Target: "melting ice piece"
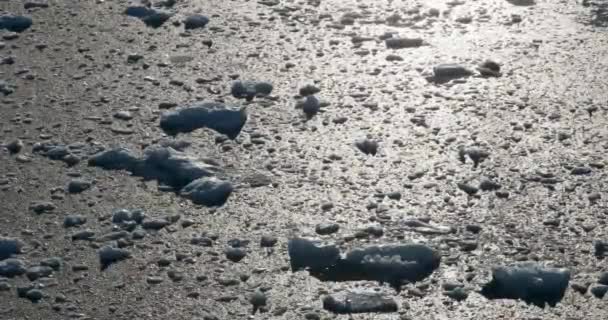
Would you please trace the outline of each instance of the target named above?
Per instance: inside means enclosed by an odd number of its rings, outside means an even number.
[[[496,267],[492,273],[492,280],[482,288],[481,294],[490,299],[519,299],[543,308],[547,304],[554,306],[563,298],[570,279],[570,274],[569,270],[561,268],[546,268],[537,264],[528,262],[510,266]]]
[[[364,249],[357,249],[347,254],[345,258],[341,258],[338,248],[334,246],[318,247],[312,241],[304,239],[291,239],[289,245],[289,253],[293,271],[308,269],[310,274],[324,281],[357,281],[361,280],[376,281],[383,283],[388,283],[398,291],[403,283],[419,281],[427,277],[439,267],[440,259],[438,252],[424,245],[416,244],[385,246],[375,246]]]
[[[206,102],[196,104],[193,106],[184,108],[174,111],[170,111],[163,114],[160,121],[160,127],[168,134],[173,135],[190,132],[200,128],[209,128],[226,135],[231,139],[235,139],[238,135],[247,120],[247,114],[244,108],[238,109],[216,102]]]
[[[333,296],[326,296],[323,300],[323,308],[328,311],[338,314],[376,313],[383,313],[398,312],[398,306],[394,299],[383,296],[377,293],[357,293],[349,292],[347,295],[345,300],[341,301]]]

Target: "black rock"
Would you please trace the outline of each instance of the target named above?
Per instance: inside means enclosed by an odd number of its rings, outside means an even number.
[[[141,224],[143,229],[146,229],[159,230],[171,224],[170,223],[170,222],[164,219],[145,219]]]
[[[233,262],[238,262],[242,260],[246,255],[246,251],[242,249],[238,248],[229,248],[225,250],[225,254],[227,259]]]
[[[90,158],[88,162],[89,166],[94,166],[109,170],[133,170],[137,165],[139,161],[137,157],[133,155],[131,151],[125,148],[116,148],[99,153]]]
[[[3,260],[9,258],[14,255],[22,253],[21,252],[21,251],[23,244],[19,240],[11,238],[0,237],[0,260]]]
[[[197,129],[206,127],[226,135],[231,139],[236,138],[247,121],[247,114],[244,108],[239,109],[215,102],[206,102],[204,103],[198,103],[190,107],[164,113],[161,117],[160,124],[161,128],[167,133],[171,135],[175,135],[179,133],[185,133],[193,131]]]
[[[320,111],[321,105],[320,101],[313,95],[309,95],[301,102],[298,105],[303,111],[307,118],[310,119],[313,117]]]
[[[25,264],[22,260],[18,259],[9,258],[2,261],[0,261],[0,276],[10,278],[24,274],[26,271]]]
[[[31,17],[8,14],[4,15],[0,16],[0,29],[5,29],[14,32],[22,32],[31,27],[33,21]]]
[[[306,96],[313,95],[320,92],[321,90],[317,87],[313,85],[309,84],[304,86],[299,89],[299,94],[302,96]]]
[[[326,296],[323,300],[323,308],[328,311],[338,314],[378,313],[389,313],[398,311],[398,306],[394,299],[383,296],[377,293],[349,293],[343,301],[341,301],[332,296]]]
[[[30,289],[32,290],[28,290],[25,294],[24,297],[28,299],[34,303],[38,302],[40,300],[44,297],[44,295],[42,291],[38,289]]]
[[[500,66],[499,64],[495,62],[490,60],[485,60],[478,68],[478,70],[482,76],[487,77],[498,77],[501,75],[500,70]]]
[[[274,247],[278,241],[277,237],[266,235],[261,237],[260,244],[261,247]]]
[[[24,9],[41,8],[48,8],[49,6],[50,5],[46,2],[34,1],[27,1],[25,2],[24,3]]]
[[[105,246],[98,250],[98,254],[101,266],[101,270],[104,270],[114,263],[120,261],[130,258],[131,256],[130,252],[126,250],[122,249],[114,248],[109,246]]]
[[[62,261],[62,259],[58,257],[51,257],[43,260],[40,263],[41,266],[49,267],[53,269],[55,271],[57,271],[61,269]]]
[[[475,168],[477,168],[479,164],[489,157],[490,153],[486,151],[480,149],[478,148],[472,147],[470,148],[459,148],[459,158],[462,163],[466,163],[466,156],[467,156],[473,161],[474,167]]]
[[[332,234],[338,231],[339,229],[339,225],[335,223],[325,223],[323,224],[318,224],[315,228],[316,233],[320,235],[327,235]]]
[[[599,299],[602,299],[608,292],[608,285],[596,285],[592,287],[591,287],[590,291],[592,294],[594,296]]]
[[[53,272],[53,268],[46,266],[35,266],[30,268],[26,270],[26,275],[30,281],[33,281],[42,278],[50,276]]]
[[[568,286],[570,278],[570,273],[567,269],[545,268],[533,263],[522,263],[517,265],[504,267],[500,267],[493,269],[492,276],[492,280],[482,288],[481,294],[490,299],[518,299],[530,304],[543,307],[547,304],[554,306],[562,299]]]
[[[423,40],[420,38],[389,38],[384,40],[387,48],[392,49],[414,48],[419,47],[423,45]]]
[[[595,241],[594,244],[594,251],[595,256],[599,259],[603,259],[608,253],[608,242],[604,241]]]
[[[462,78],[471,76],[473,73],[469,70],[461,65],[455,64],[442,64],[433,68],[434,76],[428,80],[440,83],[447,82],[454,79]]]
[[[81,230],[83,231],[79,231],[71,235],[72,242],[73,241],[82,241],[82,240],[86,241],[90,241],[94,239],[95,234],[93,231],[89,230]]]
[[[11,142],[6,145],[7,151],[8,149],[11,154],[15,154],[18,153],[22,150],[23,146],[23,142],[22,141],[17,139]]]
[[[270,95],[273,89],[273,85],[268,82],[244,81],[235,81],[232,85],[231,90],[231,94],[236,98],[240,98],[244,99],[251,100],[256,97],[264,97]]]
[[[187,185],[180,191],[180,195],[193,201],[193,203],[208,206],[223,206],[234,189],[230,182],[225,181],[212,177],[208,177],[195,180]]]
[[[608,285],[608,272],[604,272],[602,273],[601,273],[597,282],[598,284],[607,285]]]
[[[125,14],[134,17],[138,18],[144,22],[148,26],[153,28],[157,28],[163,25],[166,21],[170,19],[173,14],[152,8],[145,4],[137,4],[131,5],[126,9]]]
[[[67,189],[69,193],[80,193],[90,188],[92,184],[91,182],[86,180],[80,179],[73,179],[68,183],[68,187]]]
[[[208,17],[203,15],[197,14],[193,15],[191,15],[186,18],[183,22],[185,30],[186,29],[191,29],[204,28],[209,22],[210,21]]]
[[[79,226],[85,224],[87,220],[85,216],[79,215],[69,215],[64,218],[64,221],[63,226],[66,228],[74,227]]]
[[[466,193],[471,196],[477,193],[479,189],[467,183],[461,182],[462,183],[457,183],[458,188]]]
[[[482,190],[483,191],[492,191],[499,190],[501,187],[502,186],[498,183],[488,179],[483,179],[478,188]]]
[[[355,142],[355,146],[362,152],[367,155],[375,155],[377,154],[378,146],[378,142],[365,138],[367,139],[362,139],[358,140]]]

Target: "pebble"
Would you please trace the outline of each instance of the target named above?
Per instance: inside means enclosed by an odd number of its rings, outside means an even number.
[[[5,277],[11,278],[17,276],[23,275],[26,271],[25,265],[24,261],[19,259],[10,258],[0,261],[0,276]]]
[[[115,248],[109,246],[105,246],[98,250],[99,261],[101,265],[101,269],[104,270],[114,263],[127,259],[131,257],[131,255],[129,251],[123,249]]]
[[[255,314],[259,309],[259,308],[263,307],[267,305],[267,297],[262,291],[258,290],[256,290],[249,298],[249,302],[252,304],[253,308],[253,313]]]
[[[5,14],[0,16],[0,29],[5,29],[9,31],[16,32],[22,32],[31,27],[33,23],[32,17],[22,16],[9,14]]]
[[[389,38],[385,40],[386,48],[390,49],[416,48],[419,47],[423,45],[423,40],[420,38]]]
[[[23,251],[22,250],[23,245],[21,241],[17,239],[12,238],[0,237],[0,260],[3,260],[9,258],[14,255],[19,254]]]
[[[338,232],[339,228],[340,228],[338,224],[334,223],[321,223],[323,224],[318,224],[315,228],[316,233],[320,235],[329,235]]]
[[[299,102],[297,107],[302,109],[307,118],[309,119],[313,117],[320,111],[321,105],[320,101],[313,95],[307,95],[304,100]]]
[[[75,194],[77,193],[81,193],[87,190],[92,186],[92,182],[82,179],[72,179],[68,184],[68,185],[67,189],[69,193]]]
[[[299,89],[299,94],[302,96],[308,96],[313,95],[320,92],[321,90],[317,87],[311,84],[307,84]]]
[[[31,281],[35,281],[39,278],[47,277],[51,275],[53,273],[53,269],[51,267],[43,266],[36,266],[27,269],[26,274],[27,278]]]
[[[225,250],[225,255],[227,259],[233,262],[240,262],[246,255],[246,251],[242,249],[238,248],[229,248]]]
[[[185,30],[203,28],[209,23],[210,19],[206,16],[198,14],[188,16],[183,22]]]
[[[7,150],[12,154],[14,154],[18,153],[22,150],[24,145],[22,141],[18,139],[16,140],[15,140],[6,145]]]
[[[378,150],[378,142],[370,139],[364,138],[366,139],[360,139],[355,142],[355,146],[362,152],[367,155],[376,155]]]
[[[209,177],[207,178],[201,178],[193,181],[187,185],[180,191],[180,195],[191,200],[193,203],[208,206],[222,206],[234,190],[234,188],[230,182],[221,180],[214,177]]]
[[[278,240],[276,237],[268,235],[265,235],[261,237],[260,244],[261,247],[274,247],[278,241]]]

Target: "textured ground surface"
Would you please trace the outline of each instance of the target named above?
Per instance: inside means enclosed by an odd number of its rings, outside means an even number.
[[[491,267],[524,260],[571,269],[573,283],[595,283],[608,265],[594,256],[593,241],[608,240],[607,174],[608,126],[608,34],[606,1],[537,0],[534,6],[517,6],[505,0],[421,1],[282,0],[260,1],[179,0],[169,11],[176,14],[156,30],[125,14],[126,1],[49,0],[49,8],[24,9],[24,0],[0,1],[2,11],[32,16],[33,26],[16,37],[4,30],[0,58],[13,57],[15,62],[0,65],[1,78],[15,88],[0,103],[0,142],[7,144],[19,138],[25,145],[18,154],[0,151],[0,235],[24,242],[23,253],[17,256],[31,266],[48,257],[61,257],[63,266],[49,278],[36,280],[45,297],[36,304],[16,296],[16,288],[33,283],[24,276],[2,281],[9,290],[0,291],[0,319],[245,319],[251,315],[250,295],[258,289],[266,292],[269,310],[253,315],[257,319],[309,319],[337,317],[323,310],[321,300],[326,293],[339,293],[356,288],[377,290],[397,299],[400,313],[359,315],[354,319],[606,319],[606,301],[569,289],[558,307],[542,309],[512,300],[487,300],[476,292],[490,279]],[[80,143],[88,150],[121,146],[137,152],[167,137],[159,127],[159,117],[167,103],[186,105],[200,100],[221,101],[247,107],[248,121],[236,140],[223,139],[219,133],[204,128],[177,137],[192,144],[183,151],[192,156],[211,158],[223,164],[236,189],[224,206],[212,209],[199,206],[125,172],[88,167],[86,159],[71,167],[31,151],[37,142]],[[406,286],[400,293],[373,282],[321,282],[303,272],[291,273],[286,241],[292,236],[318,237],[347,249],[376,244],[420,242],[437,249],[442,254],[442,266],[427,280]],[[149,217],[180,216],[179,221],[125,245],[133,257],[101,271],[96,249],[107,244],[101,236],[113,231],[112,212],[119,208],[143,209]],[[501,64],[502,76],[486,78],[476,75],[439,84],[426,81],[437,64],[456,63],[473,70],[488,58]],[[234,79],[272,82],[272,96],[248,102],[231,97],[230,85]],[[320,88],[321,112],[308,119],[296,106],[299,89],[308,83]],[[435,224],[454,228],[454,233],[426,234],[405,227],[403,220],[427,217]],[[424,39],[424,46],[389,50],[381,38],[387,32]],[[247,256],[236,264],[223,255],[232,239],[248,240]],[[194,12],[210,17],[207,27],[186,32],[176,23]],[[442,284],[457,282],[472,292],[466,301],[457,302],[443,294]],[[458,158],[461,148],[482,150],[490,155],[477,166]],[[487,178],[500,184],[500,190],[466,194],[459,185],[477,186]],[[367,137],[380,143],[376,156],[366,155],[355,147],[355,140]],[[77,195],[67,192],[68,182],[76,177],[93,182],[91,188]],[[77,213],[88,219],[82,227],[63,228],[64,216]],[[340,230],[324,237],[314,231],[318,223],[337,223]],[[94,231],[98,241],[71,241],[71,234],[86,229]],[[36,201],[53,202],[55,210],[36,215],[29,207]],[[273,251],[259,246],[263,234],[279,239]],[[210,248],[192,244],[191,239],[203,236],[217,238]],[[383,228],[384,234],[376,239],[359,231],[373,225]],[[250,181],[261,176],[271,179],[265,186],[252,187]],[[133,119],[123,121],[114,114],[129,110]],[[128,56],[143,55],[139,62],[128,63]],[[173,281],[168,274],[183,273],[181,281]]]

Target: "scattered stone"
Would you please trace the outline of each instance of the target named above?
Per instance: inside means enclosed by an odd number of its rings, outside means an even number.
[[[233,262],[240,262],[246,255],[246,251],[242,249],[238,248],[229,248],[225,250],[225,254],[227,259]]]
[[[92,186],[92,183],[89,181],[81,179],[72,179],[69,183],[67,188],[68,192],[74,194],[83,192],[88,189]]]
[[[338,300],[338,298],[331,296],[326,296],[323,300],[323,308],[328,311],[338,314],[348,314],[371,313],[390,313],[398,311],[398,306],[395,300],[377,293],[369,293],[365,292],[357,293],[350,292],[343,301]]]
[[[24,3],[24,9],[41,8],[48,8],[49,6],[50,5],[46,2],[34,1],[27,1],[25,2]]]
[[[131,153],[131,151],[125,148],[116,148],[99,153],[90,158],[88,162],[89,166],[93,166],[100,167],[107,170],[134,170],[138,163],[139,162],[136,156]]]
[[[26,292],[24,297],[28,299],[34,303],[38,302],[40,300],[44,297],[44,295],[42,291],[38,289],[31,289]]]
[[[194,29],[203,28],[209,23],[210,19],[206,16],[198,14],[194,14],[196,15],[191,15],[184,19],[183,23],[186,30]]]
[[[49,276],[53,273],[53,269],[49,267],[45,266],[37,266],[29,268],[26,272],[26,275],[30,281],[34,281],[40,278],[48,277]]]
[[[568,269],[545,268],[539,265],[532,263],[522,263],[520,264],[511,266],[494,268],[492,274],[492,280],[482,288],[481,294],[490,299],[518,299],[530,304],[543,307],[547,304],[554,306],[562,299],[568,286],[570,279],[570,273]]]
[[[217,102],[206,102],[202,103],[198,103],[192,106],[173,111],[166,112],[161,116],[160,125],[163,130],[168,134],[173,135],[180,133],[187,133],[205,127],[212,129],[227,136],[231,139],[236,138],[247,121],[247,114],[244,108],[239,109]]]
[[[337,232],[340,228],[338,224],[334,223],[321,223],[323,224],[318,224],[315,228],[316,233],[320,235],[329,235]]]
[[[12,94],[15,90],[15,87],[4,80],[0,80],[0,93],[1,93],[5,96]]]
[[[17,239],[10,238],[0,237],[0,260],[3,260],[9,258],[14,255],[22,253],[22,250],[23,244]]]
[[[231,94],[236,98],[245,99],[249,101],[256,97],[264,97],[270,95],[273,89],[273,85],[268,82],[244,81],[235,81],[232,85],[231,90]]]
[[[508,0],[506,1],[516,6],[532,6],[536,4],[536,0]]]
[[[9,143],[5,146],[10,153],[13,154],[19,153],[22,150],[24,145],[22,141],[18,139]]]
[[[114,263],[127,259],[131,257],[131,255],[129,251],[123,249],[115,248],[109,246],[105,246],[98,250],[98,254],[101,265],[101,270],[104,270]]]
[[[35,213],[38,214],[47,213],[55,210],[56,206],[51,202],[45,201],[35,201],[30,204],[29,209]]]
[[[474,147],[468,148],[461,148],[463,147],[459,148],[459,158],[462,163],[466,163],[466,157],[470,158],[474,165],[473,167],[477,169],[478,165],[490,156],[490,153],[486,151]]]
[[[65,228],[76,227],[85,224],[87,220],[85,216],[79,215],[69,215],[64,218],[64,222],[63,225]]]
[[[478,70],[482,76],[487,77],[500,77],[501,75],[500,70],[500,66],[499,64],[495,62],[490,60],[485,60],[478,68]]]
[[[437,66],[433,68],[434,76],[430,79],[436,82],[447,82],[451,80],[471,76],[472,72],[466,68],[460,65],[456,64],[442,64]]]
[[[165,280],[161,277],[157,276],[148,276],[146,280],[147,283],[150,284],[154,285],[162,283]]]
[[[256,290],[249,298],[249,302],[253,305],[253,309],[252,313],[254,314],[260,309],[258,308],[265,307],[267,304],[267,297],[262,291],[258,290]]]
[[[22,260],[18,259],[11,258],[0,261],[0,276],[5,277],[11,278],[17,276],[23,275],[26,271],[25,264]]]
[[[374,155],[374,157],[377,153],[378,147],[378,142],[370,139],[364,138],[366,139],[360,139],[355,142],[355,146],[362,152],[367,155]]]
[[[22,16],[9,14],[5,14],[0,16],[0,29],[5,29],[14,32],[22,32],[31,27],[33,23],[32,17]]]
[[[385,40],[386,48],[390,49],[416,48],[419,47],[423,45],[423,40],[420,38],[389,38]]]
[[[599,299],[602,299],[608,292],[608,285],[596,285],[592,287],[591,287],[590,291],[592,295]]]
[[[313,95],[309,95],[305,97],[303,101],[299,101],[296,107],[302,109],[307,118],[307,119],[311,119],[313,117],[320,111],[321,105],[321,104],[318,98],[317,98]]]
[[[159,230],[171,224],[170,223],[170,222],[164,219],[145,219],[141,224],[143,229]]]
[[[191,200],[196,204],[208,206],[223,206],[234,189],[230,182],[224,181],[214,177],[207,177],[205,178],[201,178],[193,181],[187,185],[180,191],[180,195]]]
[[[599,259],[603,259],[607,254],[608,256],[608,242],[606,241],[601,241],[599,240],[594,242],[594,252],[595,256]]]
[[[93,231],[89,230],[81,230],[83,231],[79,231],[71,235],[72,242],[73,241],[92,241],[94,238],[95,234]]]
[[[260,242],[260,246],[263,247],[269,248],[270,247],[274,247],[278,241],[278,240],[276,237],[268,235],[264,235],[263,237],[262,235]]]
[[[40,263],[41,266],[49,267],[51,268],[55,271],[59,271],[61,268],[62,263],[62,259],[58,257],[51,257],[43,260]]]
[[[459,286],[450,290],[444,291],[444,295],[445,295],[459,302],[467,299],[469,294],[463,287]]]
[[[299,89],[299,94],[302,96],[308,96],[313,95],[320,92],[321,90],[317,87],[311,84],[307,84]]]
[[[144,22],[148,26],[153,28],[157,28],[161,26],[168,20],[171,18],[172,14],[170,13],[155,9],[141,2],[129,5],[125,12],[126,15],[138,18]]]

